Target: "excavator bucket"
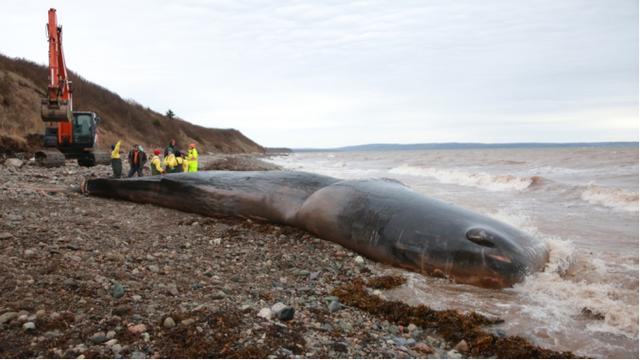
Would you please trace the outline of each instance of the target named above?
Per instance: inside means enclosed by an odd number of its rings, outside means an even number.
[[[68,103],[52,104],[46,99],[43,99],[41,103],[41,116],[43,121],[48,122],[72,122],[72,114],[71,107]]]
[[[43,149],[35,152],[35,160],[37,165],[43,167],[57,167],[65,165],[65,155],[57,149]]]

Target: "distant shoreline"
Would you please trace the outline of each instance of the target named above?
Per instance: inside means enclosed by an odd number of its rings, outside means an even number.
[[[292,152],[347,152],[370,151],[389,151],[412,150],[430,150],[453,149],[501,149],[524,148],[578,148],[585,147],[590,148],[613,147],[638,147],[639,143],[635,141],[627,142],[591,142],[569,143],[430,143],[408,144],[368,144],[342,147],[332,148],[293,148]]]

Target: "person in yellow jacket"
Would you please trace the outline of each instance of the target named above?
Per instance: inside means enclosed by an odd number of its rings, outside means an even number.
[[[114,178],[120,178],[122,174],[122,162],[120,156],[120,146],[121,142],[119,139],[115,144],[111,146],[111,164]]]
[[[177,167],[176,165],[175,172],[187,172],[188,168],[188,167],[187,163],[182,154],[179,150],[176,150],[174,154],[175,156]]]
[[[173,173],[177,172],[178,163],[177,162],[175,154],[173,152],[169,152],[164,158],[164,162],[165,172],[168,173]]]
[[[196,149],[196,145],[194,144],[190,144],[189,149],[187,154],[188,168],[188,172],[197,172],[198,170],[198,153]]]
[[[154,149],[154,154],[151,160],[151,171],[152,175],[160,175],[164,173],[164,170],[162,169],[161,162],[159,155],[161,154],[161,150],[157,149],[155,151]]]

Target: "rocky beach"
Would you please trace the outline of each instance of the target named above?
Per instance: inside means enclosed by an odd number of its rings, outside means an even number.
[[[342,247],[297,229],[248,219],[210,218],[159,207],[85,196],[77,190],[84,177],[109,177],[111,170],[106,166],[83,168],[70,161],[62,168],[46,169],[33,166],[29,161],[8,158],[0,167],[0,356],[7,358],[25,357],[82,358],[162,358],[170,357],[279,358],[442,358],[524,356],[529,357],[568,357],[572,353],[556,353],[532,346],[526,340],[491,331],[490,324],[496,321],[474,313],[464,315],[455,311],[434,311],[424,306],[414,307],[384,300],[384,289],[403,285],[402,271],[377,264]],[[214,158],[208,168],[247,168],[263,166],[244,157],[240,161]]]

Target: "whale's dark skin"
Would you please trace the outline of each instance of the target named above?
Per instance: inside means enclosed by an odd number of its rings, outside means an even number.
[[[226,215],[258,219],[294,226],[308,231],[323,239],[338,243],[371,259],[425,274],[445,276],[457,282],[496,288],[507,287],[522,280],[525,275],[543,269],[548,259],[548,249],[546,244],[508,225],[482,215],[422,195],[391,179],[345,180],[304,172],[282,171],[247,172],[209,171],[127,179],[90,179],[82,186],[85,192],[92,195],[153,204],[208,216]]]

